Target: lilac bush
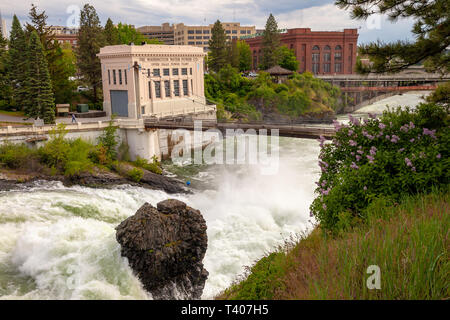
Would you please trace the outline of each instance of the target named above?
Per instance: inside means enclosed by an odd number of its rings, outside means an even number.
[[[352,224],[365,219],[364,209],[376,198],[383,197],[396,201],[404,195],[430,191],[435,186],[448,185],[450,168],[448,157],[450,142],[450,125],[448,107],[431,104],[421,104],[413,111],[407,108],[385,111],[380,119],[373,115],[363,122],[351,117],[348,126],[335,122],[336,136],[331,143],[326,143],[321,139],[320,165],[322,172],[316,191],[317,195],[310,208],[311,212],[325,229],[332,231],[340,228],[342,219],[352,217]]]

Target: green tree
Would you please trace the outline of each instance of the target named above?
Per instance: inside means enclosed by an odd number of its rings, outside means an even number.
[[[250,70],[252,66],[252,58],[250,46],[244,41],[240,40],[238,41],[237,42],[237,46],[239,53],[239,69],[241,72]]]
[[[7,40],[0,35],[0,110],[10,109],[12,105],[12,87],[9,80],[8,73],[8,60],[9,58],[7,48]]]
[[[54,96],[57,103],[66,103],[71,100],[73,89],[73,84],[68,79],[69,77],[74,75],[74,67],[69,64],[64,63],[64,54],[63,50],[51,31],[46,22],[48,17],[45,12],[46,11],[39,12],[36,6],[32,4],[29,14],[29,18],[31,22],[26,25],[27,35],[28,39],[34,30],[39,37],[40,41],[42,45],[50,74]]]
[[[104,30],[105,40],[107,45],[115,45],[119,44],[119,36],[117,28],[114,25],[111,19],[109,17],[105,25]]]
[[[278,27],[277,23],[273,15],[271,13],[266,23],[265,29],[263,34],[262,47],[262,62],[260,67],[263,69],[267,69],[272,67],[278,64],[279,60],[279,51],[280,43]]]
[[[8,51],[9,55],[7,63],[7,69],[9,81],[13,87],[13,97],[15,105],[22,110],[25,105],[25,98],[26,94],[25,89],[25,82],[28,65],[26,53],[28,52],[27,43],[24,31],[16,15],[14,15],[10,34],[9,49]]]
[[[239,47],[238,49],[237,41],[231,41],[227,47],[228,53],[228,63],[234,68],[239,68]]]
[[[93,102],[98,103],[98,87],[101,86],[101,66],[99,58],[97,56],[100,50],[106,43],[102,26],[101,27],[99,18],[94,7],[86,3],[80,13],[80,28],[78,36],[78,47],[76,52],[77,56],[77,66],[86,83],[93,87]]]
[[[283,45],[279,49],[279,54],[278,52],[279,58],[279,65],[284,68],[293,71],[297,71],[299,64],[294,51]]]
[[[55,108],[50,76],[48,69],[47,62],[45,58],[44,50],[37,33],[33,31],[30,36],[28,55],[27,59],[29,64],[26,83],[26,107],[25,111],[27,115],[34,118],[39,117],[43,119],[45,123],[54,123],[55,115]]]
[[[128,44],[133,43],[137,45],[139,45],[144,42],[148,43],[146,42],[150,39],[148,39],[134,28],[134,26],[126,24],[119,23],[117,27],[118,35],[118,40],[119,44]]]
[[[209,64],[209,68],[216,72],[217,72],[223,67],[227,64],[228,59],[227,54],[228,53],[227,48],[227,43],[225,31],[223,27],[221,21],[217,20],[214,25],[211,32],[211,38],[209,41],[209,46],[210,50],[208,62]]]
[[[412,31],[416,38],[415,42],[401,41],[386,43],[380,41],[361,46],[359,50],[361,54],[368,55],[373,63],[369,66],[358,65],[358,71],[363,73],[372,72],[380,73],[389,72],[397,72],[415,64],[423,62],[429,71],[439,71],[447,74],[450,70],[450,53],[447,49],[450,45],[450,22],[449,18],[450,4],[449,0],[436,0],[432,1],[418,0],[414,1],[404,0],[336,0],[335,4],[342,9],[350,9],[352,19],[363,20],[374,14],[380,14],[387,15],[391,21],[396,21],[400,18],[413,19],[415,22]]]

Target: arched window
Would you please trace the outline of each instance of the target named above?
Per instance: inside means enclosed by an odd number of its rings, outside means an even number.
[[[325,51],[330,51],[331,49],[329,45],[326,45],[324,48]]]
[[[342,50],[342,47],[339,45],[338,44],[335,48],[335,50],[338,50],[336,51],[341,50]]]
[[[314,74],[318,74],[320,71],[320,50],[319,46],[315,45],[312,49],[313,50],[312,57],[312,71]]]
[[[324,66],[324,72],[326,73],[330,72],[329,62],[331,61],[331,49],[329,45],[326,45],[324,48],[325,53],[324,51],[323,59],[326,64]]]
[[[313,50],[320,50],[319,46],[315,45],[312,49]]]

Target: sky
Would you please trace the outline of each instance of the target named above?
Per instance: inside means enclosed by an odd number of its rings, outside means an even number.
[[[145,25],[159,25],[164,22],[197,25],[203,25],[213,23],[218,19],[224,22],[239,22],[243,25],[255,25],[257,29],[263,29],[270,12],[274,15],[280,29],[303,27],[310,28],[314,31],[330,31],[341,30],[345,28],[359,28],[359,44],[381,40],[385,42],[414,39],[410,31],[413,24],[413,20],[399,20],[394,23],[389,22],[386,17],[380,16],[373,17],[368,21],[358,21],[350,19],[349,12],[336,7],[333,0],[93,0],[89,1],[65,0],[18,0],[11,6],[11,0],[0,0],[0,11],[10,31],[13,13],[17,15],[23,25],[28,19],[28,12],[33,2],[40,11],[45,10],[48,17],[48,24],[70,26],[76,19],[74,13],[88,3],[95,7],[103,25],[109,16],[115,24],[120,22],[134,25],[137,27]]]

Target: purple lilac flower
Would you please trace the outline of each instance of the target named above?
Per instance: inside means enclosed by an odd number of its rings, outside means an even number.
[[[319,139],[317,141],[321,142],[320,143],[320,147],[322,148],[324,144],[324,143],[326,140],[324,136],[320,135]]]
[[[404,151],[406,149],[402,148],[397,151],[400,152],[400,153]]]
[[[375,119],[377,118],[376,114],[369,113],[368,115],[370,117],[368,118]]]
[[[396,143],[401,139],[396,135],[392,135],[391,140],[392,143]]]
[[[369,163],[373,163],[374,159],[375,158],[369,155],[368,155],[366,156],[369,161]]]
[[[412,167],[412,163],[410,159],[409,158],[405,158],[405,162],[408,167]]]
[[[357,144],[355,141],[351,140],[349,140],[350,147],[351,146],[356,146]]]
[[[354,156],[355,156],[355,152],[351,152],[351,155]]]
[[[412,143],[416,140],[413,138],[409,140],[411,141],[410,142]]]
[[[360,123],[358,119],[353,117],[350,115],[349,114],[349,119],[351,123],[352,121],[353,125],[358,126],[360,125]]]
[[[435,157],[438,159],[442,158],[441,157],[441,154],[440,153]]]
[[[400,126],[400,130],[406,133],[408,132],[408,127],[409,126],[405,125],[401,127]]]
[[[410,121],[409,126],[411,129],[415,128],[415,126],[413,122],[411,122]]]
[[[423,128],[423,135],[428,135],[434,139],[436,139],[436,138],[435,134],[436,130],[430,130],[426,128]]]
[[[353,162],[352,163],[350,167],[357,170],[358,169],[360,168]]]
[[[339,131],[342,127],[341,123],[337,122],[339,121],[333,120],[333,123],[336,131]]]
[[[388,135],[387,135],[384,137],[388,140],[390,140],[390,136]]]
[[[382,130],[387,126],[382,123],[379,123],[378,127]]]
[[[417,168],[413,167],[410,169],[415,172],[417,170],[415,169]]]
[[[361,160],[361,156],[357,155],[356,156],[357,161],[360,161]]]
[[[365,152],[362,150],[358,150],[356,151],[360,154],[363,154]]]
[[[322,204],[324,205],[322,206],[325,211],[327,208],[326,204]]]
[[[375,155],[377,150],[378,149],[374,146],[372,146],[370,150],[370,154],[373,155]]]
[[[325,187],[327,182],[328,181],[324,180],[321,185],[323,187]]]
[[[350,129],[348,132],[348,136],[351,136],[354,132],[354,131]]]

